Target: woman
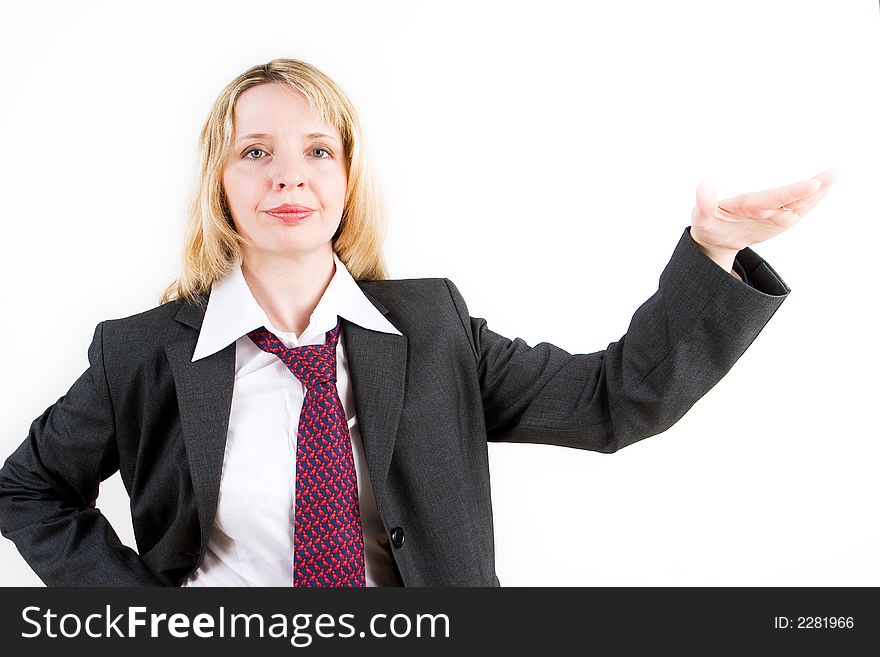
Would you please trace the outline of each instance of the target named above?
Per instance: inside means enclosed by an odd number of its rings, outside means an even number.
[[[353,586],[376,585],[497,585],[486,440],[548,443],[609,453],[669,428],[724,375],[770,318],[790,291],[770,266],[748,247],[790,227],[823,197],[834,174],[718,202],[710,188],[699,188],[690,228],[685,229],[653,296],[637,310],[624,337],[601,352],[574,355],[545,342],[534,347],[493,333],[482,318],[470,317],[465,301],[449,279],[388,280],[381,252],[382,218],[368,172],[357,114],[345,95],[325,74],[298,60],[278,59],[240,74],[218,96],[200,136],[201,177],[191,206],[181,274],[155,308],[131,317],[99,322],[89,351],[89,367],[67,393],[33,422],[28,436],[0,470],[0,527],[39,576],[49,585],[240,585]],[[123,545],[95,505],[99,483],[118,469],[130,496],[137,552]]]

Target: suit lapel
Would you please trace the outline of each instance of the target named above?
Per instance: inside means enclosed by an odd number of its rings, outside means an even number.
[[[205,547],[211,532],[216,509],[232,399],[235,367],[235,343],[193,363],[192,359],[204,313],[204,307],[185,303],[176,316],[176,320],[197,330],[186,337],[165,347],[175,384],[183,434],[198,511],[201,534],[201,552]]]
[[[384,500],[385,482],[387,477],[403,404],[408,341],[406,336],[366,329],[342,318],[343,345],[346,351],[351,382],[355,400],[355,410],[368,468],[376,499],[380,506]]]
[[[174,319],[196,330],[178,341],[166,344],[165,348],[175,383],[183,433],[198,510],[201,533],[201,550],[205,548],[212,529],[216,509],[233,393],[236,349],[234,343],[211,355],[191,362],[204,314],[206,299],[203,304],[183,303]],[[343,346],[346,350],[358,424],[377,503],[381,505],[403,404],[408,342],[406,336],[371,330],[342,318]],[[389,310],[375,298],[364,291],[365,296],[387,317]]]

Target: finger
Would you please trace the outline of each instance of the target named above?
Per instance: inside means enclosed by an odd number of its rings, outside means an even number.
[[[823,187],[817,192],[809,196],[794,202],[785,205],[783,209],[798,211],[808,205],[812,206],[826,194],[829,188],[823,185]]]
[[[826,193],[827,187],[823,184],[816,192],[795,201],[785,204],[781,206],[783,210],[796,210],[801,207],[814,200],[819,195]]]
[[[703,181],[698,186],[696,192],[696,212],[702,217],[708,217],[715,213],[718,203],[718,194],[716,188],[708,181]]]
[[[786,205],[815,193],[823,185],[820,180],[811,179],[764,191],[747,193],[728,201],[737,202],[745,211],[768,211]],[[727,204],[723,200],[722,205]]]
[[[812,197],[807,203],[802,206],[793,210],[793,211],[802,216],[804,215],[814,208],[821,200],[827,192],[824,188],[822,191]]]
[[[818,190],[812,194],[796,201],[786,204],[783,209],[790,209],[795,210],[804,206],[824,196],[830,186],[838,180],[838,173],[836,169],[829,169],[811,178],[814,180],[818,180],[821,184]]]
[[[787,211],[778,209],[770,212],[766,220],[771,222],[784,229],[787,230],[794,226],[801,219],[803,215],[796,211]]]
[[[818,191],[809,196],[794,202],[785,205],[785,209],[799,210],[808,205],[811,209],[826,194],[831,185],[839,179],[839,172],[835,169],[829,169],[813,177],[813,179],[821,181],[822,185]]]
[[[832,168],[814,176],[813,175],[813,179],[820,180],[822,183],[822,187],[824,188],[836,182],[839,178],[839,172],[837,168]]]

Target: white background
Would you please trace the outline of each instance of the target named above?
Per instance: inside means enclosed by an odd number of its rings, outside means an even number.
[[[64,394],[87,365],[86,350],[97,322],[149,310],[178,271],[185,204],[195,173],[196,137],[213,100],[226,83],[249,66],[278,57],[303,58],[340,83],[357,106],[391,212],[386,254],[392,278],[443,276],[455,281],[474,315],[502,335],[555,344],[571,352],[593,352],[620,338],[636,308],[650,295],[690,215],[697,183],[710,178],[724,197],[799,181],[834,165],[842,179],[824,201],[791,232],[756,247],[794,291],[731,372],[670,430],[611,455],[539,445],[490,444],[498,575],[503,585],[880,585],[875,377],[878,369],[876,293],[878,228],[880,15],[871,0],[726,0],[595,2],[219,2],[156,2],[136,8],[119,2],[42,2],[5,10],[0,35],[3,255],[0,337],[4,350],[0,459],[26,438],[31,421]],[[124,488],[116,475],[103,484],[98,503],[125,543],[135,546]],[[0,540],[3,585],[41,585],[10,541]]]

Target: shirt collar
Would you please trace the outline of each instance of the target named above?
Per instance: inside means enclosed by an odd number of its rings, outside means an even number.
[[[277,336],[288,349],[307,344],[335,327],[340,316],[365,328],[388,333],[401,334],[367,298],[334,251],[335,273],[310,317],[309,325],[299,340],[293,332],[283,332],[274,327],[254,297],[242,273],[240,259],[227,276],[213,283],[192,361],[208,356],[219,351],[254,329],[263,326]]]

